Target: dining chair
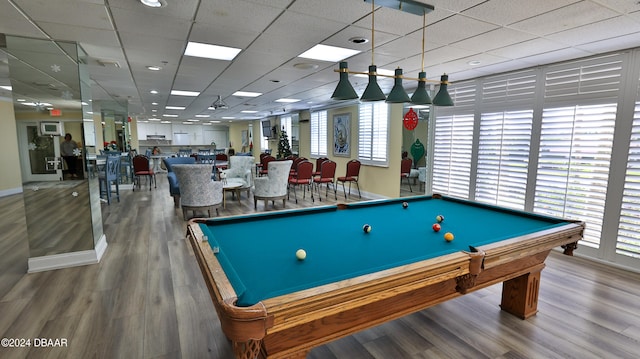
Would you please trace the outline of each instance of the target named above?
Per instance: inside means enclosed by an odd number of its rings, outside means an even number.
[[[269,175],[268,174],[268,169],[269,163],[276,160],[275,157],[271,156],[272,155],[268,155],[264,157],[263,158],[261,164],[262,165],[260,170],[259,172],[259,176]]]
[[[411,184],[409,178],[411,171],[412,164],[412,160],[409,158],[405,158],[401,160],[401,169],[400,173],[401,179],[402,181],[402,178],[406,178],[410,189],[410,192],[412,192]]]
[[[356,184],[359,194],[359,198],[362,198],[360,193],[358,181],[359,177],[359,173],[361,165],[360,161],[356,159],[352,159],[347,163],[345,176],[338,177],[337,180],[338,182],[342,183],[344,195],[346,199],[347,197],[345,186],[345,182],[349,182],[349,195],[350,197],[351,185],[352,182]]]
[[[108,205],[110,205],[112,197],[112,184],[115,185],[115,195],[117,198],[118,202],[120,202],[119,197],[119,180],[120,166],[121,162],[119,157],[111,156],[106,156],[104,170],[98,172],[99,185],[100,189],[100,197],[106,196],[106,200]]]
[[[291,188],[293,187],[295,201],[298,203],[296,189],[299,185],[303,185],[303,199],[306,195],[306,188],[309,187],[311,195],[312,201],[314,203],[314,199],[313,192],[311,186],[313,182],[312,172],[313,170],[313,164],[306,160],[297,162],[295,173],[295,177],[290,175],[288,182]]]
[[[316,176],[320,176],[320,172],[321,166],[324,161],[329,160],[327,157],[319,157],[321,158],[317,158],[315,162],[315,170],[314,170],[312,175],[315,177]]]
[[[329,185],[331,184],[333,188],[334,192],[334,196],[337,201],[337,196],[335,182],[336,162],[331,160],[327,160],[322,163],[319,177],[314,177],[313,181],[317,188],[318,192],[319,199],[321,202],[320,185],[325,184],[326,188],[325,198],[328,194]]]
[[[134,192],[136,183],[140,190],[141,184],[140,177],[146,177],[148,181],[149,185],[149,190],[151,190],[151,183],[154,182],[154,188],[157,188],[157,183],[154,170],[150,166],[149,158],[143,155],[138,155],[133,158],[133,170],[135,181],[133,188]]]
[[[190,149],[179,149],[178,154],[179,157],[187,157],[191,156],[192,152],[192,150]]]

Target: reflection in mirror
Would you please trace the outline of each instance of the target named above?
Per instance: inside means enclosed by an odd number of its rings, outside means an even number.
[[[86,136],[83,119],[88,118],[83,103],[90,104],[90,91],[86,69],[82,69],[85,56],[76,44],[10,36],[6,36],[6,46],[13,97],[23,184],[23,192],[30,256],[32,258],[94,249],[95,238],[102,237],[101,217],[99,209],[97,213],[99,218],[94,217],[95,208],[91,209],[88,157],[96,139]],[[94,222],[100,222],[98,233],[94,233]]]
[[[405,118],[403,122],[402,143],[402,159],[409,159],[411,164],[407,177],[401,179],[400,196],[412,196],[425,194],[427,175],[427,157],[426,148],[428,148],[428,126],[431,113],[431,106],[416,105],[406,104],[403,110],[403,115]]]

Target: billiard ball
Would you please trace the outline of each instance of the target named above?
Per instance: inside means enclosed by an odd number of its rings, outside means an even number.
[[[402,202],[402,207],[406,209],[407,207],[408,209],[409,204],[406,202]]]
[[[363,226],[363,230],[366,234],[367,233],[371,232],[372,228],[370,225],[366,224]]]
[[[436,217],[436,221],[439,223],[443,222],[444,220],[444,216],[442,215],[437,215]]]
[[[306,257],[306,251],[303,249],[298,249],[296,252],[296,258],[299,260],[304,260]]]
[[[441,229],[441,225],[437,223],[433,224],[432,228],[435,232],[439,232]]]
[[[444,234],[444,239],[449,242],[454,240],[454,235],[450,232],[448,232]]]

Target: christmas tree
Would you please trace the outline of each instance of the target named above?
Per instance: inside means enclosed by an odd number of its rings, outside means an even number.
[[[282,128],[279,139],[277,157],[279,159],[288,157],[292,154],[289,142],[286,131],[284,128]]]

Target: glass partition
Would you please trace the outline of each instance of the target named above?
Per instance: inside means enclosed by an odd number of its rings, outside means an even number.
[[[28,239],[31,258],[91,250],[103,235],[98,184],[90,156],[95,153],[95,133],[87,133],[84,123],[90,120],[91,104],[89,78],[86,66],[86,54],[74,43],[61,42],[12,36],[6,36],[6,47],[13,98],[23,183],[23,194],[26,216]]]

